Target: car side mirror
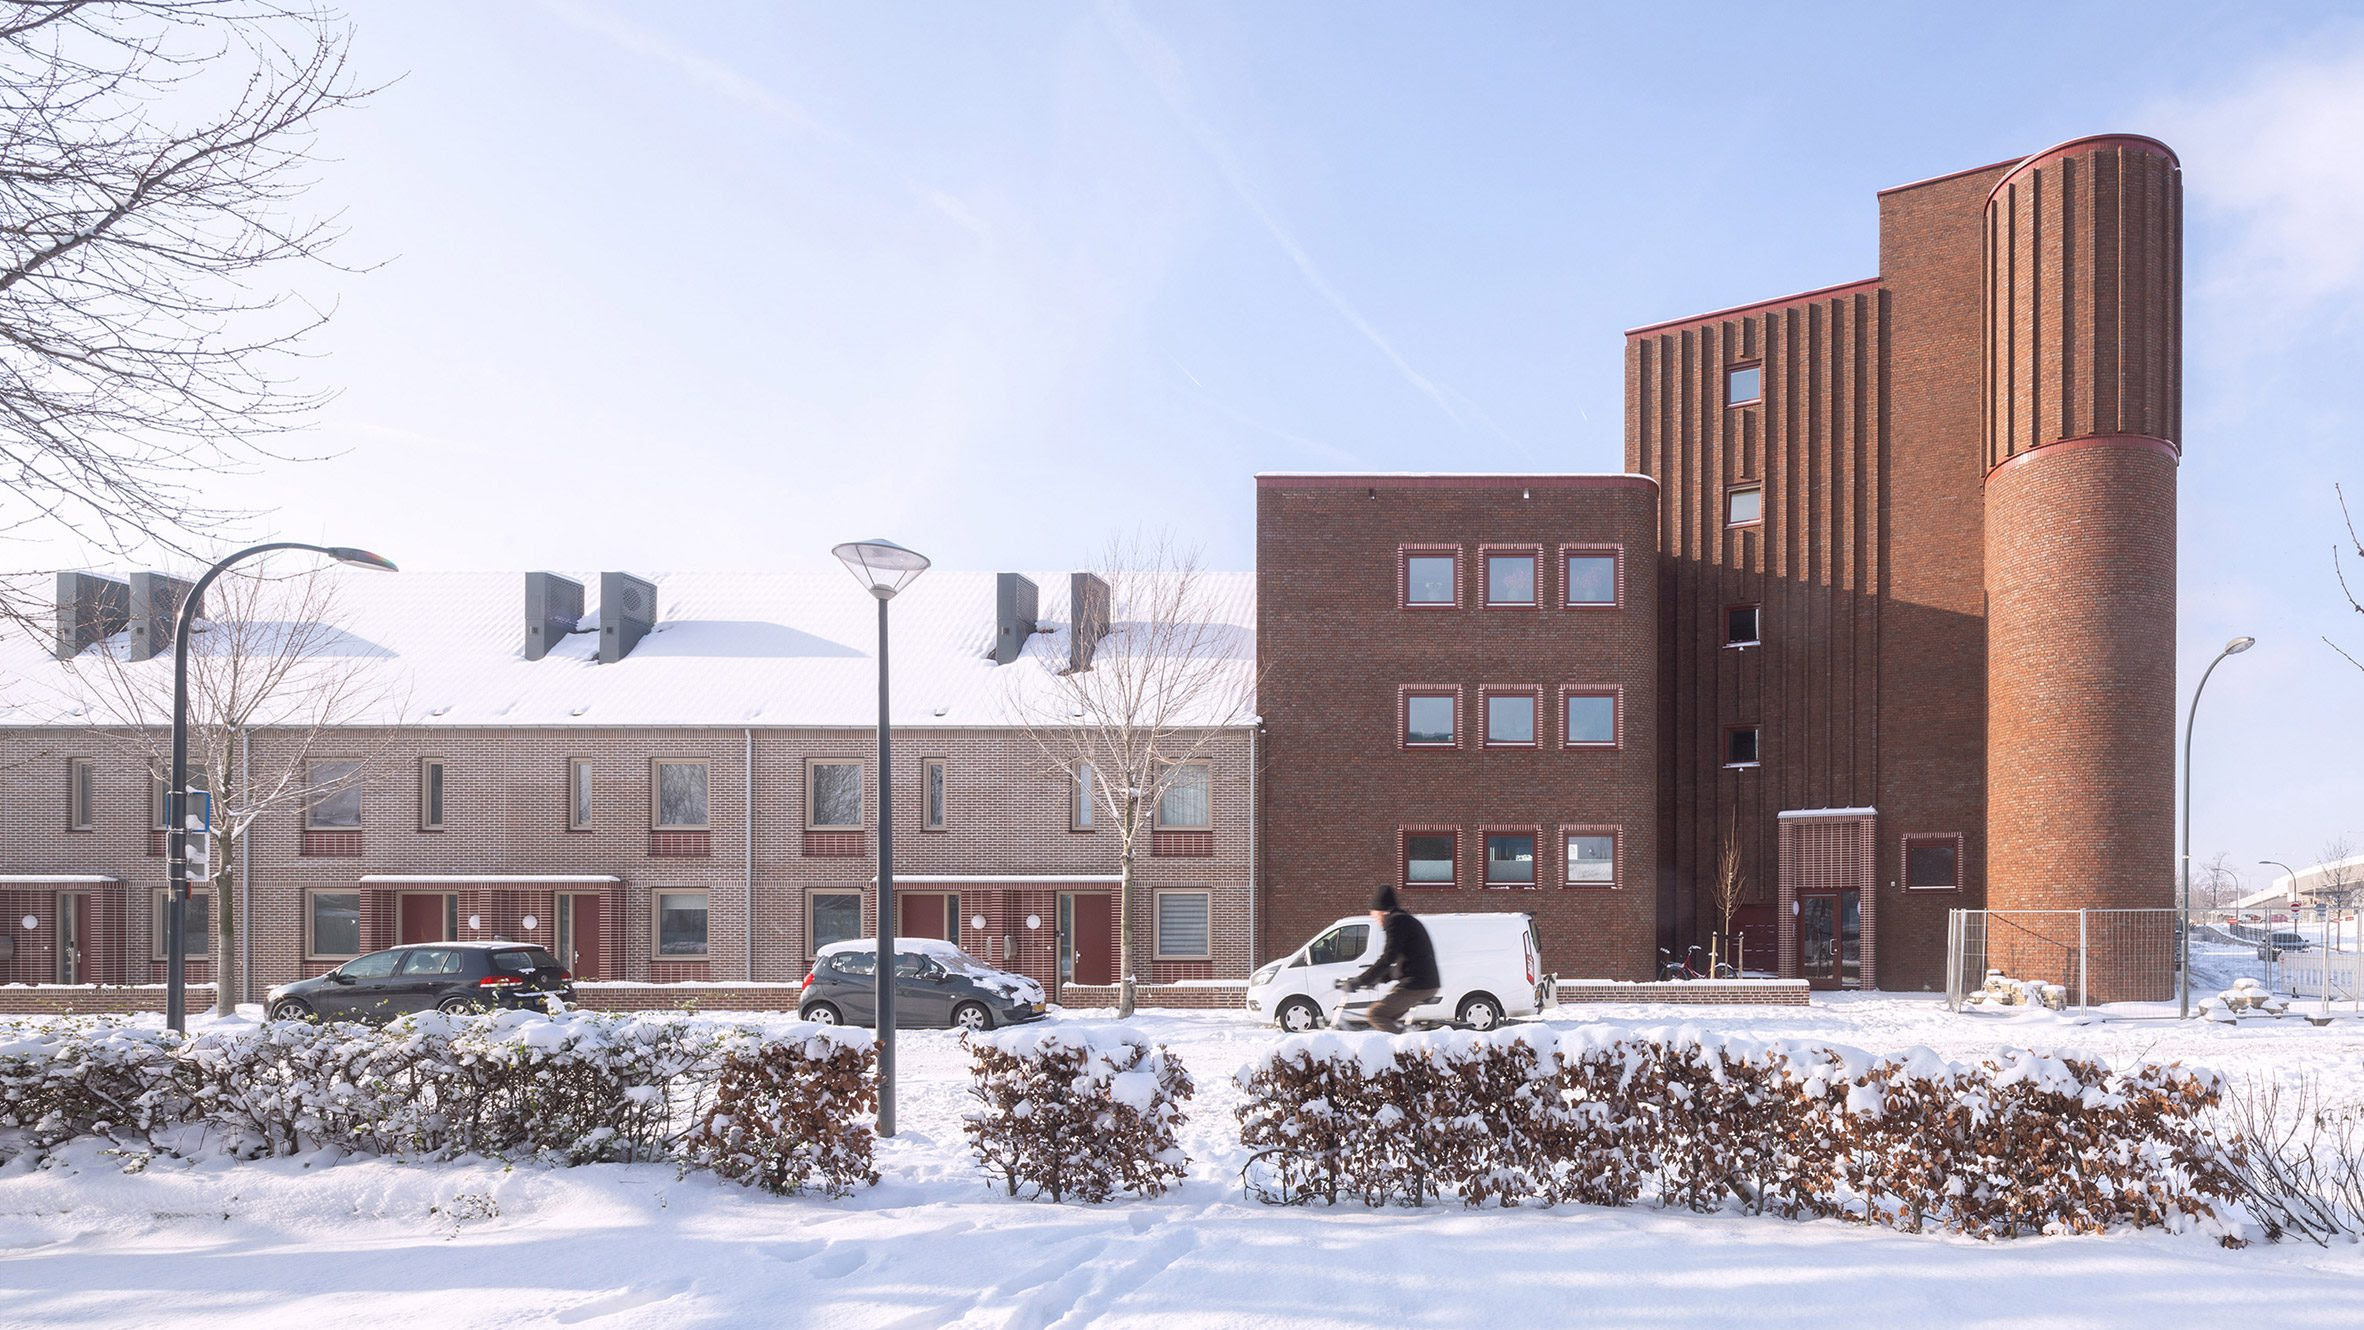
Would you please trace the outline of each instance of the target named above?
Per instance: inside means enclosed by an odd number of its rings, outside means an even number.
[[[332,981],[341,984],[351,984],[355,982],[355,978],[340,971],[330,971],[327,976]]]

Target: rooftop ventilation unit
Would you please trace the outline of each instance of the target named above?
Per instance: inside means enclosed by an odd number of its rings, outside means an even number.
[[[1035,582],[1017,573],[997,574],[996,593],[997,631],[991,657],[997,664],[1006,665],[1015,661],[1023,654],[1027,642],[1037,629],[1039,616],[1039,593]]]
[[[623,659],[655,626],[657,611],[657,588],[653,582],[620,572],[602,572],[600,579],[600,634],[599,661],[612,664]]]
[[[1110,589],[1105,579],[1091,573],[1077,572],[1070,577],[1071,598],[1070,672],[1080,672],[1090,669],[1097,644],[1109,631]]]
[[[122,630],[128,620],[130,597],[128,584],[120,579],[87,572],[58,572],[56,579],[56,614],[54,656],[61,661],[72,660],[85,648]]]
[[[179,613],[193,585],[190,581],[155,572],[135,572],[130,575],[128,608],[129,659],[135,663],[171,653]],[[200,611],[193,605],[189,611],[193,616]]]
[[[542,659],[564,638],[577,630],[584,612],[585,588],[581,582],[550,572],[527,572],[525,576],[525,609],[526,639],[523,655],[529,661]]]

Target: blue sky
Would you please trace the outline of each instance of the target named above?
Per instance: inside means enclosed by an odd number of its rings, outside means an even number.
[[[2110,129],[2156,133],[2180,148],[2189,186],[2186,453],[2182,516],[2185,688],[2227,635],[2255,632],[2262,646],[2219,671],[2202,724],[2198,849],[2307,862],[2334,836],[2364,837],[2364,679],[2317,639],[2330,633],[2364,655],[2364,618],[2346,612],[2331,576],[2335,479],[2363,494],[2364,26],[2352,5],[902,5],[359,2],[359,63],[394,86],[330,132],[322,202],[346,210],[352,257],[386,266],[333,284],[343,303],[314,373],[343,391],[317,437],[337,458],[239,482],[285,534],[370,544],[415,567],[819,567],[835,540],[881,532],[968,569],[1076,566],[1121,527],[1169,525],[1224,567],[1251,562],[1254,472],[1278,469],[1619,469],[1623,328],[1876,273],[1875,190]]]

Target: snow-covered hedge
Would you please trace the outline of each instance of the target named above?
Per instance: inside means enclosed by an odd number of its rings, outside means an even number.
[[[970,1094],[979,1106],[966,1115],[965,1130],[982,1171],[1005,1184],[1008,1193],[1100,1202],[1126,1191],[1155,1197],[1183,1175],[1187,1162],[1175,1139],[1195,1084],[1177,1057],[1129,1028],[1035,1025],[967,1037],[974,1070]]]
[[[798,1037],[735,1050],[724,1057],[712,1105],[688,1142],[692,1158],[721,1175],[780,1194],[814,1187],[832,1196],[847,1195],[857,1182],[875,1184],[879,1177],[872,1165],[875,1132],[863,1116],[876,1112],[878,1088],[875,1047],[840,1036],[842,1027],[805,1026]]]
[[[847,1074],[875,1082],[869,1034],[801,1025],[771,1036],[754,1029],[636,1014],[503,1012],[478,1017],[422,1013],[381,1027],[303,1022],[220,1023],[185,1037],[111,1018],[76,1018],[13,1024],[0,1037],[0,1157],[86,1135],[167,1151],[221,1149],[244,1157],[330,1147],[370,1154],[540,1156],[568,1163],[676,1158],[693,1165],[710,1161],[688,1145],[693,1129],[705,1123],[733,1066],[748,1059],[769,1059],[781,1076],[837,1085]],[[832,1150],[849,1130],[867,1136],[858,1095],[829,1097]],[[820,1119],[807,1113],[767,1128],[776,1135],[802,1130]],[[792,1154],[802,1143],[778,1140],[762,1148]]]
[[[1354,1198],[1375,1206],[1454,1194],[1470,1205],[1578,1202],[1620,1206],[1648,1197],[1667,1207],[1848,1219],[1993,1237],[2148,1226],[2201,1230],[2236,1241],[2244,1225],[2223,1154],[2199,1120],[2220,1094],[2209,1074],[2147,1063],[2121,1072],[2095,1062],[2012,1051],[1978,1063],[1951,1063],[1923,1050],[1891,1058],[1816,1043],[1731,1040],[1686,1029],[1628,1034],[1582,1028],[1403,1036],[1317,1034],[1288,1038],[1240,1073],[1242,1142],[1254,1152],[1243,1176],[1252,1194],[1277,1204]]]

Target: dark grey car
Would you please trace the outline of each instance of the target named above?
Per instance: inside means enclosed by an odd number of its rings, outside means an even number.
[[[502,1008],[546,1009],[550,995],[570,1003],[575,995],[570,974],[546,949],[531,943],[470,941],[410,944],[360,956],[327,973],[270,988],[265,1009],[272,1019],[383,1020],[407,1013],[435,1010],[458,1014]]]
[[[896,1028],[948,1026],[979,1030],[1042,1018],[1046,1009],[1045,994],[1037,981],[986,964],[949,943],[922,939],[898,939],[895,996]],[[824,947],[806,978],[798,1008],[801,1017],[823,1023],[876,1026],[876,949],[873,943],[847,942]]]

